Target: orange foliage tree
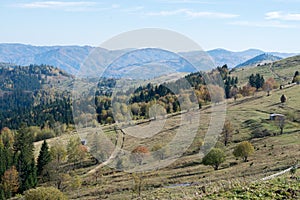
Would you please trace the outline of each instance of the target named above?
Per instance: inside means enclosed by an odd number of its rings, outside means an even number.
[[[137,147],[131,152],[132,154],[131,153],[131,158],[132,162],[137,163],[140,165],[141,165],[145,157],[149,156],[149,151],[147,147],[143,146],[139,146]]]
[[[270,78],[264,83],[263,87],[264,91],[266,91],[268,96],[270,95],[270,91],[273,89],[277,89],[279,86],[277,82],[276,82],[274,78],[270,77],[272,78]]]

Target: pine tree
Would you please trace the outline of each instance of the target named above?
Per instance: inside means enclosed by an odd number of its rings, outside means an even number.
[[[51,160],[51,156],[49,151],[49,147],[46,141],[45,139],[41,147],[37,161],[37,175],[41,175],[44,168]]]

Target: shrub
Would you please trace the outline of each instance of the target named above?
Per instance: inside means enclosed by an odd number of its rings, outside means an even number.
[[[55,134],[53,130],[49,129],[44,129],[36,133],[35,140],[36,141],[40,141],[48,139],[55,137]]]
[[[271,134],[269,130],[260,128],[258,128],[254,130],[251,132],[251,138],[261,138],[271,136]]]
[[[24,195],[24,199],[27,200],[47,200],[51,199],[60,200],[67,200],[67,198],[62,192],[57,189],[53,187],[39,187],[35,189],[32,189],[25,191]]]
[[[285,103],[287,99],[285,95],[283,94],[280,98],[281,103]]]

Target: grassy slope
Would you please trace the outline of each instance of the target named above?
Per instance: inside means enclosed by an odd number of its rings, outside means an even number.
[[[158,189],[151,193],[153,197],[148,199],[191,199],[195,200],[197,199],[214,200],[237,199],[252,199],[263,200],[286,199],[300,199],[299,180],[291,179],[289,173],[279,178],[267,181],[245,182],[219,182],[214,189],[207,191],[205,195],[202,191],[202,186],[193,186],[184,188],[162,189]],[[298,172],[298,177],[300,174]]]
[[[255,67],[249,67],[239,68],[235,70],[232,74],[234,76],[238,76],[240,84],[242,85],[247,83],[248,82],[248,78],[252,73],[254,74],[258,73],[262,74],[265,78],[265,80],[270,77],[274,77],[281,84],[287,84],[287,83],[292,81],[293,76],[295,72],[296,71],[300,69],[300,56],[294,56],[296,57],[292,57],[288,58],[269,64],[263,66]]]
[[[232,156],[232,150],[236,144],[233,142],[228,147],[224,148],[227,156],[226,162],[222,164],[220,170],[214,171],[211,167],[201,165],[199,155],[195,155],[183,156],[169,167],[159,170],[143,174],[143,181],[145,179],[143,195],[145,199],[179,199],[192,197],[196,190],[190,187],[163,188],[166,186],[181,183],[192,183],[201,186],[206,185],[209,194],[219,191],[222,185],[243,184],[261,179],[261,178],[287,168],[294,164],[295,160],[300,157],[300,126],[298,122],[293,122],[287,119],[287,124],[283,135],[269,137],[258,139],[252,139],[251,141],[255,147],[255,154],[249,158],[249,162],[243,163]],[[235,128],[240,133],[235,133],[233,137],[233,141],[237,142],[250,138],[250,134],[253,129],[252,124],[245,123],[246,120],[260,124],[271,132],[275,134],[279,132],[277,125],[267,120],[271,112],[285,113],[293,111],[299,116],[300,112],[300,107],[298,99],[300,98],[300,87],[297,85],[283,90],[273,91],[271,96],[267,97],[265,93],[257,93],[255,97],[250,97],[238,100],[237,102],[229,101],[227,116],[232,122]],[[133,177],[129,173],[119,172],[105,167],[99,170],[101,177],[96,183],[94,176],[82,176],[85,182],[79,193],[82,198],[87,199],[132,199]],[[279,98],[284,93],[288,98],[287,104],[283,105],[279,104]],[[68,195],[76,200],[78,192],[69,190]],[[167,142],[171,134],[166,133],[160,136]],[[209,109],[204,109],[201,114],[209,116]],[[78,173],[83,174],[92,168],[78,170]],[[132,144],[133,140],[127,137],[128,141],[127,148]],[[107,126],[105,129],[112,135],[111,129]],[[234,166],[230,166],[230,163],[239,163]],[[151,139],[143,143],[151,143]],[[202,131],[206,132],[204,126]],[[176,121],[176,116],[173,120]]]
[[[300,155],[300,126],[299,122],[292,122],[290,115],[299,120],[300,112],[300,86],[296,85],[285,89],[272,91],[269,97],[263,92],[256,93],[255,96],[238,99],[235,103],[232,99],[228,101],[227,119],[231,121],[236,131],[233,137],[233,142],[226,148],[219,144],[220,147],[225,149],[227,159],[218,171],[214,171],[211,167],[201,165],[199,155],[187,155],[182,157],[174,163],[166,168],[156,171],[150,172],[143,174],[144,185],[142,194],[145,199],[198,199],[201,195],[199,188],[205,185],[210,196],[207,199],[214,198],[214,192],[220,192],[225,195],[222,191],[223,185],[229,185],[233,187],[242,185],[248,183],[290,167]],[[100,169],[98,181],[95,181],[95,176],[85,174],[96,166],[76,170],[85,182],[79,191],[65,191],[71,199],[77,199],[79,195],[83,199],[131,199],[133,194],[132,190],[134,183],[132,175],[124,172],[119,172],[107,167]],[[284,135],[275,136],[251,140],[256,150],[254,155],[249,158],[249,162],[243,163],[232,156],[232,151],[237,142],[250,138],[250,133],[258,124],[263,128],[269,130],[270,134],[275,134],[279,132],[277,125],[273,122],[268,121],[269,114],[273,112],[287,114],[288,118],[284,131]],[[273,76],[288,77],[278,79],[285,83],[291,80],[295,71],[299,70],[299,66],[295,61],[297,57],[283,60],[276,63],[270,69],[269,65],[256,68],[252,68],[240,69],[233,73],[234,76],[238,76],[242,84],[247,82],[247,77],[252,73],[261,73],[266,77]],[[207,128],[206,123],[208,122],[211,110],[205,107],[201,112],[201,124],[199,133],[197,139],[202,140]],[[155,140],[151,139],[141,141],[141,144],[149,145],[150,148],[157,140],[167,142],[172,138],[174,132],[166,130],[156,136]],[[192,183],[196,185],[188,187],[164,188],[169,184]],[[113,141],[116,135],[111,126],[105,126],[104,130]],[[133,138],[127,137],[125,145],[126,149],[132,149],[134,142]],[[286,105],[281,105],[279,99],[282,94],[286,95],[288,99]],[[176,123],[179,117],[171,117],[169,123]],[[68,139],[67,135],[62,138],[58,138],[66,143]],[[264,187],[269,185],[259,182]],[[229,166],[233,163],[238,163],[237,165]],[[39,150],[39,143],[35,151]],[[279,182],[278,187],[283,187]],[[55,139],[48,142],[51,144]]]

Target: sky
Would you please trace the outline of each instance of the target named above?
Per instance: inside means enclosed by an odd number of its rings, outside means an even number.
[[[18,1],[12,0],[2,0],[0,6],[0,43],[19,43],[35,45],[86,45],[97,46],[115,36],[128,31],[145,28],[160,28],[174,31],[184,35],[194,41],[205,50],[223,48],[234,51],[239,51],[254,48],[266,51],[289,52],[300,53],[300,0],[174,0],[106,0],[98,1],[90,0],[86,1],[80,0],[41,1],[27,0]]]

